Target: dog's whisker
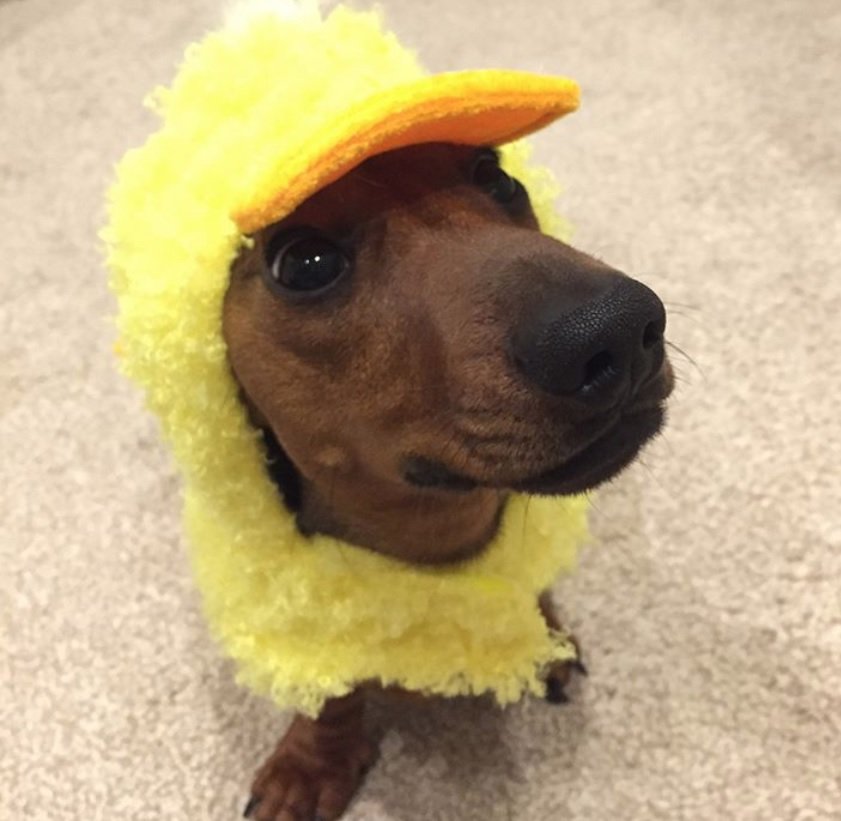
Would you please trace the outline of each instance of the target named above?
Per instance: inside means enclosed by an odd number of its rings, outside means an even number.
[[[666,345],[671,349],[682,355],[685,359],[695,367],[701,377],[706,381],[706,375],[703,370],[693,358],[681,348],[673,342],[666,340]]]
[[[651,468],[641,456],[636,458],[636,464],[643,470],[647,473],[649,478],[662,487],[661,483],[659,481],[657,476],[653,472]]]
[[[446,460],[452,460],[457,463],[463,461],[466,454],[472,458],[477,455],[481,456],[481,452],[474,451],[472,447],[461,440],[457,430],[451,428],[448,433],[446,442],[442,450],[442,457]]]
[[[588,505],[591,509],[600,515],[602,514],[602,510],[600,506],[597,501],[598,497],[594,492],[588,491],[583,494],[587,498]]]
[[[492,425],[503,420],[511,421],[511,417],[502,413],[490,411],[485,412],[481,411],[475,412],[466,412],[455,414],[450,418],[457,422],[464,422],[478,426],[484,423]]]
[[[471,431],[456,427],[455,432],[459,437],[461,443],[468,447],[481,447],[497,445],[515,446],[524,444],[532,440],[531,434],[517,434],[513,432],[495,432]]]
[[[422,515],[424,502],[425,497],[421,493],[416,494],[414,508],[414,512],[416,517],[420,517]]]
[[[660,490],[664,491],[667,495],[670,494],[670,490],[660,477],[642,457],[638,457],[637,463],[645,470],[649,477],[657,486]]]
[[[523,515],[522,530],[521,535],[521,548],[524,548],[525,545],[527,525],[527,519],[529,508],[530,503],[532,498],[529,494],[526,498],[524,510]]]
[[[500,460],[508,461],[521,460],[526,458],[537,449],[537,444],[531,439],[525,439],[514,448],[506,447],[507,443],[501,442],[498,447],[490,446],[475,450],[470,450],[471,458],[493,469],[498,473]]]
[[[703,310],[700,306],[692,304],[663,300],[664,307],[665,306],[669,312],[672,308],[672,306],[692,311],[700,312]]]
[[[668,311],[669,316],[679,316],[695,322],[701,323],[701,319],[698,317],[680,310],[676,310],[672,308],[669,308]]]
[[[357,168],[354,175],[356,179],[369,185],[379,188],[387,189],[391,187],[390,185],[367,176],[358,168]]]
[[[670,455],[674,456],[674,451],[673,444],[670,438],[665,430],[658,433],[658,439],[664,442],[665,446],[668,450]]]
[[[354,565],[349,556],[350,546],[341,540],[337,541],[338,554],[343,562],[348,571],[354,575],[359,575]]]
[[[501,397],[489,396],[491,397],[485,397],[482,405],[458,404],[453,405],[451,416],[454,418],[464,418],[468,420],[476,420],[485,418],[494,420],[503,419],[517,421],[523,421],[516,415],[509,411],[505,411],[498,409],[506,407],[508,403]],[[500,407],[493,407],[494,402]]]
[[[673,377],[675,382],[688,385],[693,384],[687,373],[681,370],[677,365],[673,364]]]
[[[336,483],[336,470],[330,472],[330,478],[328,486],[328,506],[331,510],[333,507]]]

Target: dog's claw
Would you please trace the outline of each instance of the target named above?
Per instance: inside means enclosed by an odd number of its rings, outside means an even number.
[[[255,796],[251,796],[248,801],[244,809],[243,814],[243,818],[249,818],[251,814],[260,802],[259,798]]]
[[[576,658],[575,660],[571,662],[572,666],[577,672],[586,677],[589,676],[588,670],[584,663],[580,659]]]
[[[564,689],[564,685],[556,678],[550,677],[546,683],[546,700],[551,703],[558,704],[568,703],[570,700]]]

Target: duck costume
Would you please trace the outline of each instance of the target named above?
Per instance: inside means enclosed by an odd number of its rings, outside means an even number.
[[[410,52],[382,28],[379,15],[338,7],[325,17],[315,7],[276,0],[255,5],[189,49],[171,87],[157,90],[149,100],[162,119],[160,130],[121,160],[109,199],[109,221],[103,232],[118,307],[118,353],[125,373],[140,384],[184,475],[185,522],[192,563],[212,632],[238,667],[238,680],[286,707],[315,717],[327,699],[344,695],[365,681],[447,696],[490,693],[502,704],[545,690],[539,674],[546,664],[576,654],[568,637],[548,629],[538,608],[537,595],[574,564],[576,549],[586,537],[586,500],[510,495],[497,536],[478,557],[451,566],[415,566],[327,536],[303,537],[268,473],[263,438],[249,421],[228,362],[222,331],[222,308],[232,263],[253,232],[284,217],[310,196],[375,154],[428,141],[499,146],[505,169],[524,182],[545,232],[563,235],[564,225],[551,206],[556,189],[548,172],[527,165],[528,148],[517,140],[578,107],[578,88],[571,80],[510,71],[486,70],[427,75]]]

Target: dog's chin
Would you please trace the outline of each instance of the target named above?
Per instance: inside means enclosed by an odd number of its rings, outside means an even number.
[[[574,456],[555,467],[511,484],[511,490],[536,495],[574,495],[591,490],[614,477],[633,462],[645,444],[659,433],[665,421],[665,409],[661,405],[652,408],[625,415],[602,436]]]
[[[481,487],[512,490],[533,495],[574,495],[591,490],[614,477],[632,463],[644,445],[660,432],[665,420],[665,409],[661,404],[647,409],[633,411],[622,416],[596,440],[570,458],[547,470],[515,480],[507,479],[496,481],[492,478],[480,480],[452,471],[442,463],[421,457],[412,457],[405,462],[404,479],[414,486],[453,492],[467,492]]]

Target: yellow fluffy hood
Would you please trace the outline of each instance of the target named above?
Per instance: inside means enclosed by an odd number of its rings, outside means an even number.
[[[560,570],[569,568],[586,530],[584,499],[510,498],[497,537],[478,558],[447,568],[414,567],[325,536],[302,537],[267,473],[261,437],[248,421],[228,365],[222,331],[222,307],[231,264],[249,233],[283,217],[310,195],[375,153],[429,140],[502,145],[503,164],[527,186],[544,230],[558,234],[563,226],[551,208],[554,186],[547,172],[528,166],[525,145],[511,142],[575,108],[578,88],[569,80],[505,71],[462,72],[429,77],[392,35],[383,31],[377,15],[338,8],[323,19],[315,8],[268,2],[190,47],[171,88],[157,90],[150,100],[162,119],[161,129],[121,161],[109,199],[109,223],[104,231],[112,286],[118,300],[119,351],[124,372],[142,385],[185,477],[185,517],[194,569],[213,633],[238,665],[240,680],[284,706],[315,715],[327,698],[342,695],[364,680],[446,695],[492,693],[503,703],[542,689],[538,674],[545,663],[574,653],[566,637],[547,631],[536,600]]]

